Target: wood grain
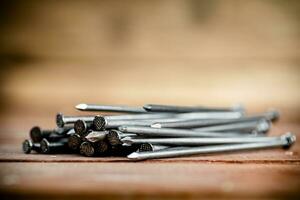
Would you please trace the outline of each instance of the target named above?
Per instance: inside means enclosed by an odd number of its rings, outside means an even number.
[[[269,165],[261,164],[240,164],[190,163],[125,163],[120,163],[30,163],[0,163],[3,174],[1,187],[2,191],[6,195],[19,196],[41,196],[56,197],[62,198],[66,196],[76,197],[78,195],[89,197],[94,196],[101,197],[105,196],[120,197],[173,197],[233,197],[237,198],[246,197],[254,198],[279,197],[294,197],[299,195],[299,187],[300,183],[299,178],[300,172],[298,164],[290,164],[286,165],[276,164]]]
[[[298,141],[290,150],[277,149],[237,152],[232,153],[195,156],[167,159],[161,159],[138,162],[129,161],[125,158],[116,157],[98,158],[89,158],[76,155],[48,155],[32,154],[26,155],[21,152],[20,143],[23,136],[16,136],[9,142],[2,142],[0,149],[0,189],[1,195],[6,197],[31,198],[100,198],[194,198],[205,197],[240,198],[244,197],[251,198],[295,198],[299,196],[300,188],[300,146]],[[291,125],[287,126],[282,125],[273,129],[270,135],[277,135],[285,129],[292,129],[298,137],[300,127]]]

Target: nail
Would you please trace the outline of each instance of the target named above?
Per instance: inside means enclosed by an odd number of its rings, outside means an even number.
[[[160,128],[143,127],[135,126],[122,126],[118,128],[120,132],[129,133],[134,133],[138,135],[148,136],[159,137],[233,137],[235,136],[244,137],[243,134],[231,132],[227,133],[223,132],[202,132],[191,130],[186,129]]]
[[[219,145],[200,147],[193,147],[181,149],[177,149],[173,150],[171,148],[165,151],[164,150],[152,152],[135,152],[127,156],[127,158],[134,160],[140,160],[160,158],[167,158],[185,156],[210,153],[225,152],[241,150],[246,150],[266,148],[282,147],[287,148],[291,146],[295,141],[296,137],[290,133],[286,133],[288,134],[283,135],[280,140],[276,140],[264,143],[253,143],[226,145]]]
[[[171,121],[182,121],[186,119],[174,118],[155,119],[139,120],[109,120],[102,116],[96,116],[93,122],[93,127],[95,130],[99,130],[112,129],[117,128],[121,126],[145,126],[149,127],[154,123],[158,122]]]
[[[124,137],[127,137],[136,136],[136,134],[125,134],[119,131],[115,130],[110,130],[107,135],[107,140],[110,145],[113,146],[121,145],[122,143],[121,139]]]
[[[41,151],[40,144],[41,143],[35,143],[31,140],[28,140],[28,139],[24,141],[22,145],[23,152],[26,154],[32,153],[30,152],[33,150],[37,152],[40,152]]]
[[[76,151],[78,151],[82,142],[82,140],[81,136],[77,134],[75,134],[71,135],[68,139],[68,146],[71,150]]]
[[[121,117],[122,116],[96,116],[93,121],[93,128],[98,131],[108,129],[117,128],[117,127],[126,125],[129,126],[150,126],[154,123],[157,122],[178,121],[182,121],[186,119],[184,118],[166,118],[168,117],[172,117],[168,114],[164,115],[165,114],[158,114],[160,115],[152,114],[147,114],[143,115],[127,116],[122,117],[125,119],[117,119]]]
[[[165,113],[160,114],[156,113],[157,114],[145,114],[131,115],[103,116],[98,115],[94,117],[93,124],[95,130],[99,131],[103,130],[107,128],[115,128],[121,125],[123,125],[129,123],[137,125],[145,125],[149,126],[153,123],[152,119],[161,119],[171,117],[174,115]],[[129,122],[132,121],[134,122]]]
[[[97,141],[106,139],[108,132],[109,131],[92,131],[88,133],[85,137],[86,140],[90,142],[97,142]]]
[[[261,119],[263,120],[255,121],[243,122],[228,124],[222,125],[218,125],[206,127],[196,128],[192,130],[204,132],[216,131],[214,132],[223,131],[221,132],[228,131],[247,132],[255,131],[259,133],[263,133],[267,132],[270,128],[271,127],[271,123],[265,119]]]
[[[49,137],[50,134],[53,133],[53,130],[46,130],[42,131],[42,129],[40,127],[36,126],[34,127],[30,130],[30,136],[31,140],[35,143],[39,142],[45,137]]]
[[[169,148],[169,146],[157,145],[156,145],[149,143],[140,143],[140,148],[139,146],[138,152],[145,152],[152,151],[156,151]]]
[[[68,148],[68,140],[69,139],[65,138],[59,141],[55,142],[50,142],[46,139],[45,138],[40,142],[41,148],[41,152],[44,153],[67,153],[69,149]]]
[[[111,120],[142,120],[159,119],[172,118],[177,115],[175,115],[171,113],[148,113],[146,114],[136,114],[120,115],[104,116],[102,116],[106,118],[104,119]],[[97,116],[99,116],[98,114]]]
[[[42,130],[40,127],[36,126],[30,130],[30,136],[31,140],[35,143],[41,142],[44,137],[50,141],[56,141],[67,137],[66,132],[66,130],[63,131],[65,134],[60,133],[60,134],[57,133],[57,129],[53,130]],[[59,131],[61,131],[60,129]]]
[[[237,111],[243,113],[245,112],[244,108],[241,105],[230,108],[215,108],[211,107],[193,106],[177,106],[163,105],[151,104],[147,104],[143,106],[144,109],[149,112],[166,112],[179,113],[198,112],[224,112]]]
[[[278,118],[275,116],[279,116],[277,111],[272,111],[258,115],[252,116],[245,116],[240,118],[230,119],[186,119],[178,121],[171,121],[157,122],[152,124],[151,127],[156,128],[194,128],[210,126],[227,124],[234,123],[246,122],[257,121],[264,119],[268,120],[273,121]]]
[[[103,141],[98,141],[93,143],[91,142],[86,141],[81,144],[80,147],[80,154],[90,157],[93,156],[103,156],[108,151],[109,147],[109,146],[106,141],[101,140]]]
[[[172,115],[168,114],[140,114],[138,115],[134,115],[106,116],[95,116],[93,123],[95,130],[104,130],[110,128],[116,128],[123,125],[132,125],[145,126],[149,126],[154,122],[151,120],[157,119],[170,117]]]
[[[88,130],[92,129],[93,127],[93,123],[91,122],[86,122],[83,120],[80,119],[78,120],[74,123],[74,127],[75,133],[81,136],[85,136],[83,135],[87,134]]]
[[[248,143],[263,143],[281,139],[281,137],[239,137],[217,138],[134,138],[126,137],[121,139],[121,141],[125,144],[129,145],[136,144],[141,144],[148,143],[154,145],[176,146],[196,146],[200,145],[221,144],[227,144]]]
[[[123,106],[118,106],[104,105],[86,104],[79,104],[75,106],[76,108],[77,109],[83,111],[95,111],[99,112],[100,111],[107,112],[111,112],[128,113],[144,113],[148,112],[146,111],[142,108],[137,107]]]
[[[144,121],[138,120],[140,121],[126,120],[106,120],[103,118],[101,119],[97,117],[94,121],[94,126],[95,130],[99,130],[99,131],[108,129],[119,128],[117,127],[127,125],[132,126],[149,126],[153,123],[152,122]]]
[[[65,127],[60,128],[62,127],[58,127],[54,129],[54,132],[61,135],[68,135],[69,131],[73,129],[73,126],[63,126]]]
[[[103,140],[99,140],[101,141],[98,141],[92,144],[95,144],[95,149],[97,153],[97,154],[101,155],[105,155],[105,153],[107,153],[109,149],[109,143],[108,145],[107,141]]]
[[[74,128],[70,129],[66,134],[67,136],[71,136],[71,135],[75,134],[75,132]]]
[[[239,112],[233,111],[229,112],[196,112],[184,113],[176,114],[175,116],[176,118],[191,119],[232,119],[241,118],[243,115],[244,114]]]
[[[67,124],[74,124],[76,121],[80,119],[85,121],[88,122],[92,122],[94,118],[94,116],[64,116],[62,113],[58,113],[56,116],[56,122],[57,126],[61,128],[63,127]]]
[[[90,157],[94,155],[95,154],[95,150],[93,146],[90,142],[83,142],[82,144],[81,142],[80,149],[80,154],[85,156]]]

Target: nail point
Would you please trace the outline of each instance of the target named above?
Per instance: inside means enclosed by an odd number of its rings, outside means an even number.
[[[87,104],[79,104],[74,107],[79,110],[83,110],[87,109],[88,105],[87,107]]]
[[[139,158],[139,154],[136,152],[134,152],[130,154],[126,157],[129,159],[133,159],[134,160]]]
[[[162,127],[160,123],[155,123],[150,126],[153,128],[161,128]]]
[[[131,145],[132,143],[132,142],[129,137],[124,137],[126,138],[122,138],[121,140],[124,146],[125,145]]]

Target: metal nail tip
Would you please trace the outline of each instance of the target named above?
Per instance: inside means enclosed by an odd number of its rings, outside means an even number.
[[[129,159],[134,160],[139,160],[139,154],[136,152],[134,152],[130,154],[126,157]]]
[[[88,105],[87,107],[87,104],[79,104],[74,107],[79,110],[83,110],[87,109]]]
[[[130,138],[126,137],[124,138],[122,138],[121,141],[122,142],[124,146],[128,146],[132,144],[132,140],[131,142]]]
[[[161,128],[163,126],[159,123],[155,123],[150,126],[153,128]]]

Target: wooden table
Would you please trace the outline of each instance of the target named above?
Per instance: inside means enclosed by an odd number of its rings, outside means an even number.
[[[299,154],[300,146],[298,140],[293,147],[287,150],[279,149],[273,149],[210,155],[206,155],[166,159],[161,159],[138,162],[129,161],[125,158],[89,158],[76,155],[55,155],[23,154],[21,150],[21,143],[27,134],[14,134],[8,139],[1,139],[0,156],[0,166],[1,172],[0,181],[1,195],[8,198],[12,197],[44,199],[72,198],[121,198],[141,198],[197,198],[201,197],[228,198],[239,198],[243,197],[252,198],[282,198],[299,197],[300,191],[300,158]],[[282,124],[274,127],[270,135],[277,135],[288,130],[294,131],[299,138],[300,126],[293,124]]]

